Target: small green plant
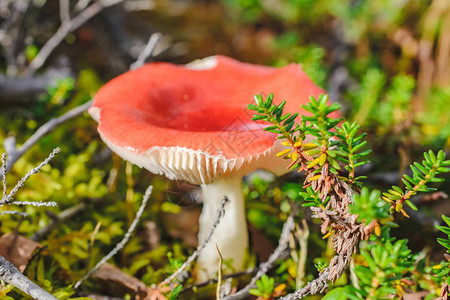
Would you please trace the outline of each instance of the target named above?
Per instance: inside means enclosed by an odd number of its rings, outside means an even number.
[[[170,291],[168,298],[168,300],[177,300],[177,298],[183,287],[182,285],[178,285]]]
[[[360,252],[359,259],[361,259],[360,263],[355,267],[355,273],[358,278],[358,288],[348,286],[349,291],[354,295],[351,299],[385,299],[392,295],[396,295],[401,298],[404,293],[404,287],[415,284],[411,279],[411,273],[415,267],[416,255],[413,255],[407,245],[407,239],[397,240],[390,237],[388,228],[384,228],[384,233],[381,238],[370,242],[363,242],[360,246]]]
[[[384,224],[393,226],[397,225],[391,221],[392,219],[389,213],[389,207],[384,203],[380,201],[381,195],[380,191],[376,190],[370,191],[367,187],[363,187],[360,194],[353,194],[353,202],[350,208],[350,210],[353,214],[358,215],[358,220],[366,225],[372,224],[375,220],[374,228],[377,235],[381,235],[381,229],[377,222],[381,222]]]
[[[257,289],[251,289],[250,292],[253,295],[266,299],[270,299],[271,296],[274,290],[275,281],[274,278],[264,275],[258,280],[256,282]]]
[[[355,121],[351,124],[348,122],[344,122],[341,127],[336,127],[338,134],[336,135],[341,141],[339,148],[341,152],[331,152],[336,154],[338,160],[344,163],[345,168],[348,172],[348,182],[352,185],[361,186],[362,184],[361,180],[367,178],[366,176],[359,176],[355,177],[356,168],[364,165],[370,161],[362,159],[369,154],[372,150],[359,151],[368,143],[364,139],[366,136],[366,134],[356,135],[360,127]]]
[[[181,258],[175,258],[173,257],[173,253],[169,251],[167,254],[167,256],[170,268],[170,272],[168,273],[172,274],[173,273],[180,268],[183,264],[183,259]]]
[[[75,89],[75,79],[71,77],[56,79],[51,86],[50,84],[46,89],[47,93],[40,96],[37,100],[32,106],[31,109],[34,114],[36,119],[42,118],[46,116],[50,110],[62,108],[63,104],[69,100],[69,96],[71,92]]]
[[[404,215],[408,216],[403,207],[403,203],[405,203],[413,210],[417,211],[417,207],[408,199],[420,192],[431,192],[437,189],[428,186],[429,183],[445,181],[443,180],[445,179],[436,177],[438,175],[442,173],[450,172],[450,168],[446,168],[450,165],[450,160],[445,161],[445,154],[443,150],[439,151],[437,155],[431,150],[423,154],[425,159],[421,164],[417,162],[410,166],[413,173],[413,177],[406,174],[403,176],[402,180],[406,187],[406,191],[403,191],[400,187],[394,186],[387,192],[383,193],[383,199],[391,204],[390,212],[392,213],[393,211],[400,212]]]
[[[393,212],[399,212],[408,217],[403,205],[404,203],[412,209],[418,210],[410,199],[419,192],[436,191],[430,184],[444,181],[438,175],[449,172],[450,160],[445,160],[445,154],[442,150],[436,154],[432,151],[424,152],[424,162],[411,165],[413,176],[404,175],[405,191],[396,186],[383,193],[377,189],[371,190],[363,184],[364,176],[356,176],[356,169],[368,162],[367,157],[371,150],[366,148],[365,134],[357,134],[360,127],[357,123],[344,122],[338,126],[342,120],[330,117],[339,108],[338,104],[328,105],[327,96],[321,95],[316,99],[312,97],[307,105],[302,106],[310,115],[301,117],[300,123],[295,122],[298,113],[283,114],[285,102],[273,105],[273,94],[263,99],[260,95],[255,96],[256,105],[248,105],[249,109],[257,111],[252,120],[266,121],[272,124],[264,130],[277,133],[282,144],[289,147],[276,155],[293,161],[289,167],[307,173],[300,196],[304,199],[302,205],[312,208],[313,216],[322,220],[321,231],[325,238],[333,234],[334,249],[337,253],[328,266],[322,265],[318,267],[319,277],[313,281],[316,286],[326,287],[329,280],[333,282],[339,278],[350,258],[342,259],[349,254],[348,249],[359,247],[359,254],[354,271],[358,280],[353,286],[347,285],[335,291],[330,299],[381,299],[402,298],[405,292],[403,288],[417,286],[412,276],[419,281],[424,281],[422,275],[416,274],[415,257],[407,245],[407,240],[396,240],[389,235],[389,226],[398,226],[393,221]],[[273,286],[268,278],[259,284],[258,295],[268,296]],[[441,238],[439,242],[450,249],[450,241]],[[302,296],[299,289],[290,300]],[[306,142],[307,136],[313,137],[312,142]],[[446,227],[439,227],[445,232],[450,230]],[[450,271],[444,270],[442,276],[447,275]],[[308,291],[316,294],[319,289]],[[348,244],[348,240],[352,240],[355,244]],[[310,282],[309,289],[314,286]]]
[[[259,300],[269,300],[274,299],[282,294],[283,291],[285,287],[284,283],[275,287],[275,279],[272,277],[268,277],[267,275],[263,275],[260,279],[256,281],[256,285],[258,287],[255,289],[250,289],[250,294],[258,297]]]
[[[450,277],[447,276],[450,274],[450,256],[447,254],[450,253],[450,218],[446,216],[442,215],[442,219],[446,222],[446,226],[442,226],[438,225],[435,227],[447,235],[447,238],[439,238],[437,239],[438,243],[439,243],[447,249],[446,254],[444,255],[447,260],[448,261],[443,262],[440,264],[433,267],[436,273],[435,276],[438,277],[447,277],[447,284],[450,285]]]
[[[320,260],[315,264],[315,268],[316,268],[318,272],[322,272],[328,267],[328,263],[321,260]]]

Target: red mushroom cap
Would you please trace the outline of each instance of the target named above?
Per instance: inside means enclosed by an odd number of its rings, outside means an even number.
[[[184,179],[196,184],[209,183],[229,172],[234,175],[248,172],[260,167],[266,167],[265,162],[273,153],[277,135],[263,131],[263,125],[251,120],[252,112],[246,108],[249,103],[253,103],[254,95],[274,93],[275,98],[274,103],[286,100],[285,113],[302,111],[301,105],[308,102],[310,96],[318,97],[324,91],[315,85],[295,63],[280,69],[243,63],[221,55],[206,59],[210,68],[201,70],[188,66],[179,66],[166,63],[150,63],[138,69],[122,74],[102,87],[95,96],[94,103],[89,112],[99,123],[98,130],[102,138],[110,148],[125,159],[158,174],[163,174],[172,179]]]

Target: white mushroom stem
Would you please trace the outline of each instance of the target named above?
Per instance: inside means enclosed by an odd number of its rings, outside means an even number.
[[[201,282],[211,278],[215,278],[218,270],[219,262],[219,256],[215,245],[217,244],[224,260],[231,260],[232,266],[236,271],[241,270],[244,266],[248,245],[248,236],[245,211],[245,206],[241,188],[241,177],[234,177],[232,178],[220,179],[210,184],[205,184],[201,185],[203,196],[203,207],[199,222],[199,245],[208,237],[217,215],[217,211],[220,209],[222,201],[225,196],[230,200],[225,209],[225,213],[207,245],[201,252],[199,256],[197,265],[198,269],[197,281]]]

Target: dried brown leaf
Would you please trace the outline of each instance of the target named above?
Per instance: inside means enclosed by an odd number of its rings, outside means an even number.
[[[8,233],[0,236],[0,255],[4,256],[8,260],[14,264],[21,272],[23,272],[32,256],[32,254],[36,249],[41,247],[40,244],[30,239],[20,235],[16,235],[12,233]]]
[[[109,263],[104,263],[93,275],[93,277],[99,280],[104,287],[105,290],[108,291],[114,295],[118,295],[131,294],[136,295],[136,299],[145,299],[149,292],[149,290],[146,285],[136,278],[127,274]]]

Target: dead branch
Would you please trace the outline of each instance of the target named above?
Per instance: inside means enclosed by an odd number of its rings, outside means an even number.
[[[76,30],[90,19],[105,9],[114,5],[120,4],[123,0],[101,0],[95,2],[81,11],[72,19],[68,18],[63,22],[55,33],[44,45],[36,56],[31,62],[25,72],[25,75],[29,76],[34,74],[46,61],[50,55],[55,49],[64,39],[68,34]]]
[[[9,0],[8,4],[9,8],[10,16],[3,21],[0,27],[0,45],[3,47],[6,64],[6,74],[9,76],[16,76],[18,69],[18,62],[15,53],[20,33],[20,25],[29,6],[31,1],[29,0]]]
[[[2,91],[0,95],[0,103],[10,106],[13,105],[24,105],[33,102],[38,96],[47,92],[47,88],[55,83],[56,80],[73,76],[73,73],[68,63],[67,59],[61,58],[56,65],[49,68],[41,74],[30,77],[19,77],[0,74],[0,90]]]
[[[74,285],[74,289],[76,289],[87,279],[94,273],[107,261],[115,255],[125,246],[135,229],[143,213],[145,207],[150,197],[153,187],[154,186],[149,186],[144,194],[142,203],[133,221],[124,237],[116,246],[113,250],[112,250],[101,260],[81,279]]]
[[[25,276],[10,262],[7,259],[0,255],[0,279],[18,288],[33,298],[40,300],[55,300],[57,299],[34,283]],[[6,167],[7,163],[6,156],[3,154],[1,158],[2,164],[1,168],[3,191],[0,206],[7,204],[18,204],[38,206],[44,205],[44,202],[36,202],[24,201],[26,202],[17,201],[11,202],[12,198],[15,194],[23,185],[26,180],[34,174],[35,174],[55,156],[61,149],[56,148],[40,165],[34,168],[25,175],[8,194],[7,192],[6,179],[7,169]],[[22,215],[20,212],[6,211],[1,214],[17,214]]]
[[[84,104],[79,106],[78,106],[59,117],[53,118],[49,121],[41,126],[22,146],[20,149],[16,149],[15,143],[15,139],[11,137],[4,140],[4,147],[7,152],[9,158],[8,162],[6,166],[6,170],[9,171],[17,160],[21,157],[35,144],[39,141],[42,137],[51,132],[60,125],[70,120],[79,115],[88,109],[91,105],[93,101],[89,101]],[[2,179],[3,175],[0,175],[0,179]]]
[[[5,155],[2,155],[2,172],[3,180],[2,178],[3,186],[3,195],[0,202],[0,206],[11,203],[11,200],[17,191],[22,188],[26,180],[27,180],[33,175],[39,172],[44,165],[48,164],[51,159],[58,153],[60,152],[60,148],[58,147],[53,150],[53,151],[47,158],[36,167],[29,171],[16,185],[9,194],[6,194],[6,181],[5,176],[8,171],[7,166],[7,161]],[[27,205],[34,205],[29,203],[35,203],[33,202],[27,202],[26,206]]]
[[[161,37],[161,33],[155,33],[150,36],[150,37],[146,45],[142,51],[139,55],[135,62],[134,62],[130,65],[130,69],[135,69],[142,66],[145,62],[146,59],[151,56],[155,48]]]
[[[320,197],[324,203],[328,196],[330,199],[326,207],[323,209],[319,207],[310,207],[314,214],[313,217],[322,219],[322,234],[326,233],[329,227],[336,233],[333,238],[334,248],[336,254],[331,260],[328,267],[318,275],[320,276],[301,289],[280,299],[289,300],[299,299],[307,295],[321,293],[328,287],[328,281],[334,282],[339,278],[348,266],[350,262],[352,254],[356,252],[357,245],[360,240],[368,238],[372,230],[357,222],[357,215],[349,213],[349,206],[352,201],[353,190],[344,182],[339,180],[336,175],[330,172],[326,163],[322,168],[320,179],[313,181],[307,180],[315,175],[312,171],[307,171],[305,186],[311,186],[316,191],[320,191]]]
[[[21,273],[13,264],[0,255],[0,278],[4,281],[10,284],[19,289],[34,299],[41,300],[58,300],[56,298],[38,286]]]
[[[247,299],[250,295],[249,290],[256,287],[255,283],[259,279],[275,266],[276,262],[282,257],[285,252],[289,247],[289,241],[290,233],[295,229],[295,224],[293,215],[290,215],[284,224],[278,245],[274,252],[272,253],[267,261],[263,263],[261,263],[255,276],[253,277],[248,285],[236,293],[222,298],[222,300],[234,300]]]
[[[257,273],[258,272],[258,268],[253,268],[243,271],[234,273],[226,274],[222,275],[222,279],[237,278],[242,277],[248,275],[253,275]],[[183,288],[180,293],[181,293],[192,290],[196,288],[199,288],[207,286],[214,284],[218,282],[218,278],[211,278],[206,281],[189,286]],[[283,257],[279,259],[286,258],[284,257]]]
[[[210,241],[213,234],[215,230],[219,224],[222,218],[225,213],[225,206],[229,201],[229,200],[226,196],[222,201],[220,209],[217,212],[217,216],[215,221],[208,236],[197,248],[188,259],[184,262],[182,266],[174,272],[174,273],[159,284],[158,283],[158,288],[160,288],[167,284],[168,284],[175,278],[186,268],[195,260],[200,253]]]

